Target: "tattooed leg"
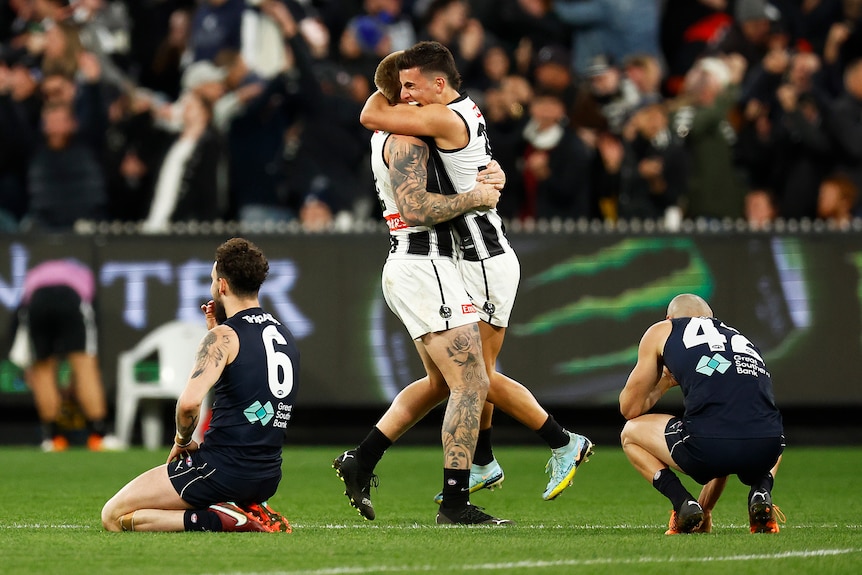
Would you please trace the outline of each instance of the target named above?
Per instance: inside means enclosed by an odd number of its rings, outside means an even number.
[[[451,469],[470,469],[478,435],[480,416],[489,386],[487,373],[484,364],[478,325],[472,324],[443,332],[425,335],[422,339],[426,351],[444,378],[450,390],[450,398],[445,412],[441,435],[444,449],[444,467]]]

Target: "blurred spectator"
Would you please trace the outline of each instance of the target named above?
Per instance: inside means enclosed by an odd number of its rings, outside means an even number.
[[[44,74],[60,74],[73,79],[78,71],[78,61],[80,56],[84,51],[78,32],[77,26],[73,22],[63,21],[48,25],[44,33],[44,44],[42,54],[42,69]]]
[[[843,0],[809,0],[802,2],[798,2],[801,27],[799,37],[806,42],[810,50],[814,53],[822,55],[824,50],[826,39],[833,23],[843,20],[842,9]]]
[[[489,139],[492,143],[492,153],[506,174],[510,175],[506,184],[506,193],[501,195],[497,208],[502,217],[512,219],[517,218],[520,210],[523,197],[523,179],[517,176],[521,171],[520,163],[522,132],[527,108],[532,100],[533,91],[529,82],[525,77],[517,75],[509,75],[502,78],[499,83],[488,88],[482,95],[482,111],[486,120]]]
[[[734,21],[727,12],[729,4],[728,0],[665,0],[660,26],[660,44],[667,67],[667,73],[664,84],[665,92],[673,97],[681,91],[684,77],[697,59],[707,54],[714,54],[717,46],[723,39]]]
[[[535,56],[532,71],[532,83],[535,91],[554,92],[560,95],[563,100],[568,106],[575,101],[577,86],[570,64],[569,53],[563,46],[551,45],[540,48]]]
[[[688,74],[672,120],[672,130],[685,141],[690,169],[689,174],[686,216],[692,218],[720,219],[727,217],[740,219],[743,215],[743,198],[745,189],[734,165],[733,152],[736,135],[728,120],[728,114],[738,98],[739,87],[745,68],[745,60],[737,55],[726,59],[706,58],[699,60]]]
[[[570,49],[571,31],[561,20],[553,9],[554,2],[547,0],[503,0],[495,3],[489,15],[480,19],[484,26],[488,35],[494,37],[498,41],[511,53],[516,56],[519,65],[527,65],[544,46],[559,46]],[[524,73],[525,69],[519,67],[518,71]],[[475,2],[470,2],[476,10]]]
[[[474,83],[480,74],[481,61],[486,39],[484,27],[480,21],[470,16],[470,3],[465,0],[431,0],[418,28],[417,41],[431,40],[440,42],[449,48],[455,60],[456,68],[462,76],[462,82],[466,85]]]
[[[537,92],[529,103],[529,115],[522,130],[520,172],[522,180],[523,197],[517,217],[523,220],[546,218],[580,218],[589,216],[591,202],[587,168],[589,153],[586,147],[569,126],[564,103],[560,95],[554,92]]]
[[[182,66],[190,64],[191,54],[188,44],[191,32],[191,20],[197,6],[196,0],[175,0],[168,2],[161,0],[137,0],[126,4],[130,20],[135,23],[130,30],[130,75],[137,79],[138,86],[164,93],[171,101],[178,96],[179,78],[181,71],[180,58],[185,57]],[[160,78],[162,74],[168,74],[167,69],[174,65],[171,60],[177,58],[174,73],[174,92],[169,89]],[[185,21],[173,17],[176,12],[185,13]]]
[[[483,91],[493,86],[499,86],[503,79],[512,72],[512,64],[510,56],[506,50],[499,44],[494,44],[487,47],[481,57],[481,67],[478,73],[469,78],[462,78],[462,84],[467,92],[476,91]],[[481,108],[481,95],[471,93],[471,97],[479,103]]]
[[[826,121],[827,130],[834,143],[835,161],[835,167],[847,175],[853,182],[856,189],[862,189],[862,59],[851,62],[847,67],[844,73],[844,86],[845,92],[833,102],[827,114]]]
[[[265,82],[249,70],[240,54],[227,52],[218,58],[228,71],[226,83],[229,92],[216,104],[217,116],[225,116],[219,122],[226,130],[228,146],[230,202],[237,218],[244,223],[260,223],[268,221],[287,221],[296,218],[308,188],[298,190],[299,197],[291,197],[285,165],[286,135],[289,130],[302,130],[297,123],[315,117],[316,106],[324,107],[320,85],[315,75],[310,52],[290,11],[281,2],[264,2],[260,8],[277,24],[282,36],[282,50],[289,50],[292,67]],[[315,169],[311,164],[299,166],[305,175]],[[343,112],[329,108],[326,113],[336,117]],[[325,131],[319,136],[328,139],[333,138],[332,132]],[[330,177],[336,177],[335,161]]]
[[[767,0],[736,0],[734,7],[734,24],[717,47],[719,52],[727,54],[732,53],[739,54],[746,59],[747,75],[757,70],[757,65],[764,60],[768,53],[778,51],[786,51],[791,47],[792,41],[787,25],[779,9],[772,3]]]
[[[573,28],[572,36],[573,62],[574,70],[580,75],[585,74],[597,56],[608,56],[621,63],[629,55],[640,54],[661,57],[659,42],[660,0],[555,0],[554,9],[561,20]]]
[[[26,230],[53,231],[70,231],[78,219],[101,220],[106,216],[106,194],[104,177],[92,141],[93,135],[87,136],[88,129],[80,125],[70,104],[46,104],[42,113],[42,129],[44,144],[37,148],[30,163],[28,175],[28,186],[30,194],[29,207],[23,226]]]
[[[133,88],[133,82],[127,73],[131,64],[129,59],[130,45],[130,32],[131,24],[125,2],[121,1],[95,0],[76,0],[74,4],[71,20],[77,25],[82,46],[99,58],[104,82],[121,90],[127,90]]]
[[[205,221],[217,219],[223,216],[225,209],[224,201],[218,196],[218,175],[223,152],[221,138],[213,126],[211,105],[197,93],[192,92],[187,95],[183,109],[183,129],[168,150],[160,168],[149,213],[143,223],[142,231],[150,233],[163,233],[168,231],[171,222],[193,220]]]
[[[625,151],[622,162],[618,204],[618,214],[619,218],[664,219],[669,209],[677,209],[680,199],[686,196],[687,155],[682,140],[670,131],[667,111],[660,98],[646,99],[632,114],[623,132]]]
[[[0,134],[4,134],[0,139],[0,231],[12,232],[18,229],[19,223],[27,208],[27,168],[33,148],[35,134],[38,124],[41,104],[38,91],[41,74],[32,58],[23,50],[6,53],[0,61]]]
[[[767,229],[776,218],[778,214],[775,198],[773,194],[769,189],[760,188],[749,191],[745,197],[745,218],[751,230],[760,230]]]
[[[92,149],[110,194],[109,216],[132,222],[148,214],[161,162],[183,125],[184,92],[192,91],[213,105],[214,121],[231,145],[227,153],[231,168],[218,182],[230,179],[233,201],[226,216],[239,217],[240,202],[262,205],[266,218],[303,219],[302,212],[324,214],[307,221],[340,223],[347,212],[361,217],[376,208],[367,170],[367,137],[355,117],[371,89],[370,75],[382,55],[426,36],[449,45],[459,63],[465,87],[483,108],[497,158],[514,175],[531,93],[551,90],[563,94],[570,129],[580,137],[591,157],[588,179],[593,199],[601,193],[605,217],[626,213],[627,185],[638,182],[629,145],[636,140],[646,154],[645,133],[630,141],[623,129],[635,109],[659,97],[680,95],[682,80],[704,57],[724,61],[734,53],[748,58],[741,94],[734,86],[708,106],[698,99],[709,91],[689,90],[672,104],[675,137],[683,136],[691,167],[690,217],[741,217],[743,190],[770,189],[782,218],[814,217],[819,183],[833,169],[841,169],[862,186],[862,157],[855,128],[862,96],[852,88],[853,63],[862,53],[862,0],[362,0],[343,1],[271,0],[11,0],[0,5],[0,91],[0,210],[6,210],[5,227],[13,230],[30,194],[25,173],[38,129],[40,98],[52,108],[71,103],[79,126],[97,125],[106,108],[94,113],[87,78],[97,66],[102,102],[112,102],[110,124]],[[511,217],[518,217],[522,195],[513,179],[498,208]],[[301,40],[287,40],[272,7],[289,12]],[[721,189],[703,163],[734,184]],[[661,51],[656,50],[658,22],[661,26]],[[718,156],[711,155],[707,141],[715,145]]]
[[[246,0],[199,0],[198,7],[193,16],[189,44],[193,61],[206,60],[213,61],[221,51],[227,49],[240,51],[242,47],[242,17]]]
[[[848,229],[853,218],[859,194],[859,189],[852,179],[840,173],[835,173],[822,181],[819,189],[817,214],[819,218],[826,220],[835,225],[840,229]]]
[[[28,20],[28,15],[31,10],[29,0],[9,0],[0,4],[0,45],[5,44],[18,33],[19,33],[24,21]]]
[[[178,9],[170,14],[167,33],[155,48],[152,58],[141,61],[140,80],[141,85],[163,94],[170,100],[176,100],[180,93],[180,83],[182,75],[182,57],[188,46],[191,20],[191,14],[188,10]]]
[[[573,120],[576,125],[586,128],[602,131],[606,130],[618,136],[621,132],[625,119],[640,101],[640,95],[634,85],[623,73],[610,56],[596,56],[585,72],[587,80],[582,83],[574,104]]]
[[[778,211],[783,218],[816,218],[817,191],[819,183],[832,167],[833,146],[823,124],[823,117],[812,78],[820,66],[819,59],[815,54],[802,52],[795,54],[790,58],[786,69],[776,78],[772,88],[764,92],[763,97],[769,100],[769,108],[760,112],[770,114],[766,120],[758,119],[757,123],[769,130],[767,136],[757,138],[761,151],[756,155],[768,163],[747,162],[750,185],[774,189]]]
[[[212,106],[223,97],[227,90],[225,83],[228,73],[227,67],[217,65],[207,60],[191,63],[184,71],[181,80],[181,97],[187,93],[194,92],[200,96]],[[235,54],[235,52],[225,51],[220,54]]]
[[[106,135],[105,166],[107,178],[108,214],[111,220],[135,222],[145,219],[150,209],[159,166],[172,139],[172,135],[156,128],[152,111],[152,99],[141,91],[123,95],[113,101],[109,108],[110,126]]]
[[[320,232],[330,230],[333,224],[334,219],[332,210],[327,203],[313,196],[307,197],[299,211],[299,218],[304,230],[308,232]]]
[[[84,82],[77,89],[71,79],[58,74],[44,79],[43,90],[46,102],[42,112],[42,142],[36,148],[28,169],[29,209],[22,225],[26,229],[54,231],[69,231],[78,219],[99,220],[106,216],[107,197],[104,172],[101,160],[107,123],[107,112],[99,81],[100,67],[94,56],[84,53],[79,60]],[[75,97],[76,90],[80,92],[76,109],[69,96]],[[48,89],[56,90],[54,94],[47,93]]]
[[[402,0],[362,0],[363,12],[350,19],[340,38],[339,47],[339,55],[350,66],[352,71],[359,73],[369,80],[370,85],[377,63],[385,56],[394,51],[406,49],[416,42],[416,34],[412,22],[402,11]]]
[[[661,96],[663,72],[659,59],[653,56],[641,54],[634,54],[624,59],[622,68],[625,76],[634,87],[638,94],[641,101]]]
[[[59,22],[67,19],[72,14],[72,10],[69,0],[31,0],[30,4],[32,9],[30,16],[31,22],[45,23],[46,21],[51,22]]]
[[[862,30],[860,26],[862,22],[862,0],[840,0],[840,14],[834,19],[832,25],[827,34],[826,47],[824,47],[824,59],[827,59],[827,54],[830,48],[836,49],[838,53],[834,54],[834,60],[842,70],[849,63],[862,57]]]

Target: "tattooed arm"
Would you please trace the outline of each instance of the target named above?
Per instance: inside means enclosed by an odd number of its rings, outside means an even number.
[[[182,452],[197,449],[198,445],[191,439],[199,421],[201,406],[205,397],[221,376],[225,368],[236,356],[239,347],[237,333],[228,326],[220,325],[208,331],[199,345],[196,355],[195,363],[185,388],[177,401],[175,417],[177,430],[174,445],[167,461],[172,460]]]
[[[388,157],[390,177],[401,219],[409,226],[423,225],[428,226],[447,221],[466,212],[476,209],[490,209],[496,207],[500,194],[495,185],[480,183],[470,192],[462,194],[447,195],[426,192],[429,151],[427,145],[419,139],[410,136],[392,135],[387,142],[386,153]]]

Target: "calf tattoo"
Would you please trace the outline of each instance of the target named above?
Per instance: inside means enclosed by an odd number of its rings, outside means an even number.
[[[444,467],[454,469],[470,469],[478,437],[480,417],[487,391],[488,382],[481,350],[481,342],[477,325],[473,324],[464,329],[454,330],[448,348],[449,358],[459,366],[462,377],[460,382],[450,382],[450,396],[444,416],[442,428],[442,438],[444,450]]]

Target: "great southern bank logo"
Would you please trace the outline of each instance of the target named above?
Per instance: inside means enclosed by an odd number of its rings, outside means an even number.
[[[243,412],[249,422],[253,424],[258,421],[265,427],[274,416],[274,410],[270,401],[268,401],[263,405],[258,401],[256,401],[248,407]]]
[[[732,363],[716,352],[711,358],[707,356],[702,356],[698,362],[696,369],[697,372],[705,375],[710,376],[716,371],[722,374],[726,372]]]

